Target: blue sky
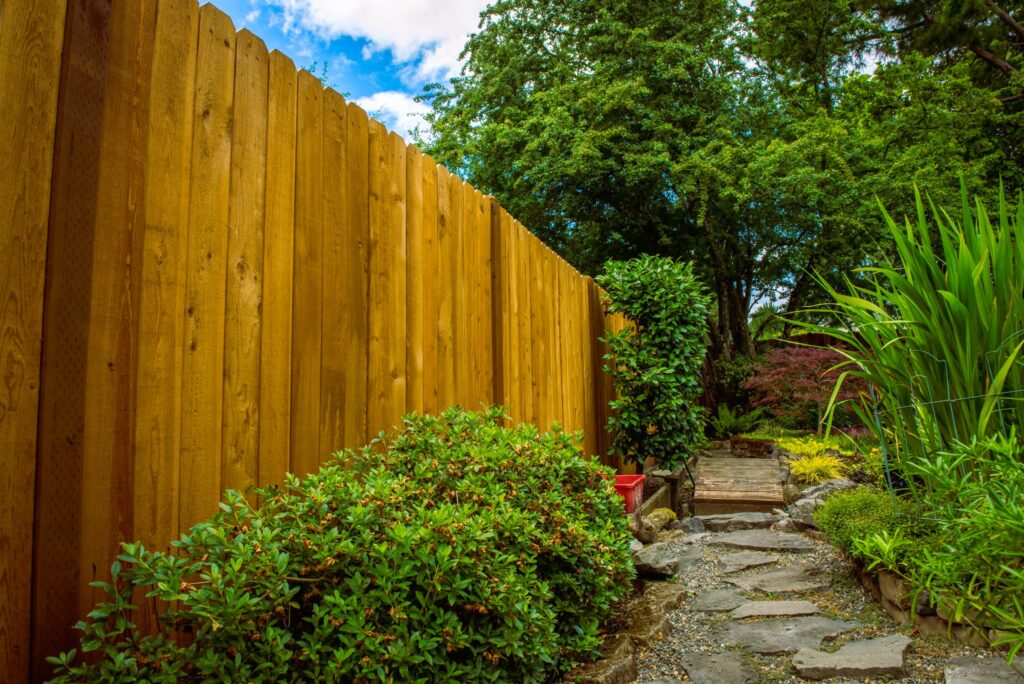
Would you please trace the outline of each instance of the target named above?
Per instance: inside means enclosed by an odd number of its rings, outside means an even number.
[[[426,107],[413,100],[427,83],[447,80],[459,71],[458,55],[469,33],[476,29],[480,12],[488,0],[213,0],[213,4],[230,15],[237,29],[246,28],[263,39],[270,50],[277,49],[291,57],[298,67],[326,66],[328,83],[337,90],[349,93],[351,99],[403,136],[415,126]]]

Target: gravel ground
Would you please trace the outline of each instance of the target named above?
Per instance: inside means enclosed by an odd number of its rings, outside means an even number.
[[[805,565],[833,575],[832,588],[802,595],[771,595],[748,592],[752,600],[803,598],[816,603],[824,616],[863,622],[864,627],[823,643],[822,650],[834,650],[848,641],[899,634],[912,637],[913,643],[905,658],[908,677],[898,680],[905,682],[944,682],[944,665],[950,658],[967,655],[986,656],[992,652],[937,638],[918,636],[912,627],[901,627],[888,616],[858,582],[851,566],[833,546],[817,540],[813,553],[797,554],[776,553],[781,559],[775,564],[728,575],[738,577],[789,565]],[[641,682],[667,676],[687,680],[686,672],[676,664],[683,653],[718,653],[729,649],[713,641],[712,634],[728,618],[726,613],[708,613],[692,611],[685,607],[669,615],[674,631],[652,648],[639,651],[636,658]],[[703,544],[703,559],[692,565],[684,576],[676,579],[693,595],[706,590],[733,586],[724,582],[718,571],[718,558],[735,553],[732,549],[706,545],[718,534],[709,534],[696,543]],[[748,660],[759,673],[762,682],[805,682],[793,670],[790,655],[774,656],[747,655]],[[680,547],[686,544],[686,536],[677,536],[669,542]],[[861,682],[856,679],[834,678],[830,682]],[[889,677],[880,677],[871,681],[894,681]]]

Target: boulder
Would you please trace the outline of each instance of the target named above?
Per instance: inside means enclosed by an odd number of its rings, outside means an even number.
[[[834,653],[829,653],[807,648],[800,649],[791,661],[800,676],[806,679],[821,680],[836,677],[848,677],[861,680],[882,675],[887,675],[899,678],[906,676],[904,665],[905,654],[911,643],[911,639],[903,635],[895,635],[885,637],[847,643]]]
[[[802,492],[802,497],[809,498],[822,498],[835,492],[853,488],[859,485],[851,480],[843,478],[839,478],[830,480],[808,488]]]
[[[667,526],[669,530],[680,530],[692,534],[704,532],[706,529],[701,519],[696,517],[690,517],[683,519],[679,519],[672,522]]]
[[[786,484],[783,488],[783,492],[784,502],[788,505],[801,498],[800,488],[793,484]]]
[[[633,556],[637,574],[642,577],[658,579],[672,577],[683,569],[684,565],[681,554],[673,545],[663,542],[658,542],[645,547]]]

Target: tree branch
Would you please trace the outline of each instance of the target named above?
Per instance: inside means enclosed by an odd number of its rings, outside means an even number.
[[[1011,77],[1018,73],[1017,69],[1004,60],[995,55],[986,49],[980,46],[973,44],[969,44],[968,49],[984,61],[997,69],[1007,77]]]
[[[1024,26],[1015,19],[1005,10],[997,5],[994,0],[984,0],[986,5],[988,5],[995,15],[1011,28],[1013,32],[1017,35],[1020,40],[1024,41]]]

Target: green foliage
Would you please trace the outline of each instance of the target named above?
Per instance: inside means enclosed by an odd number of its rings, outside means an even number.
[[[756,426],[761,419],[764,409],[760,407],[744,414],[739,408],[734,410],[725,404],[719,404],[717,414],[711,421],[712,436],[721,439],[749,432]]]
[[[848,554],[856,555],[855,540],[861,538],[896,529],[900,521],[901,506],[888,492],[870,487],[858,487],[830,495],[815,513],[815,523],[830,542]]]
[[[114,585],[98,584],[111,596],[79,624],[86,664],[75,664],[73,652],[49,660],[57,666],[57,681],[245,681],[250,682],[347,681],[542,681],[597,650],[599,623],[628,589],[632,573],[628,533],[609,470],[584,459],[572,437],[562,433],[540,434],[532,426],[503,427],[507,418],[499,409],[477,414],[451,409],[439,417],[407,417],[405,431],[390,441],[379,440],[359,453],[348,452],[305,479],[290,477],[284,487],[259,491],[263,504],[253,508],[238,492],[227,492],[220,512],[176,541],[171,556],[127,543],[113,568]],[[130,601],[143,593],[161,608],[161,629],[155,636],[139,636]],[[191,635],[179,645],[174,630]]]
[[[870,397],[863,396],[858,409],[862,421],[876,431],[876,440],[896,446],[891,457],[900,470],[911,457],[928,458],[965,440],[980,439],[1024,421],[1024,404],[1005,400],[1002,393],[1024,389],[1024,366],[1020,358],[1024,325],[1024,241],[1015,238],[1024,228],[1024,200],[1012,208],[1002,195],[993,219],[979,200],[972,211],[965,193],[959,222],[932,205],[930,225],[922,199],[917,195],[917,221],[901,227],[886,213],[885,220],[897,250],[897,258],[863,270],[863,285],[847,280],[845,294],[824,284],[834,303],[818,312],[830,316],[836,325],[820,328],[849,346],[839,351],[846,357],[844,375],[865,380],[873,389],[880,417],[876,422]],[[962,473],[970,472],[971,459],[961,461]],[[922,475],[926,487],[933,486],[927,473]]]
[[[791,474],[797,482],[809,484],[816,484],[845,476],[847,465],[840,459],[831,455],[817,454],[809,455],[790,461],[789,465]]]
[[[933,520],[943,533],[945,543],[927,546],[921,554],[911,576],[918,586],[941,598],[957,617],[983,627],[993,627],[1006,633],[1004,641],[1015,653],[1024,647],[1024,492],[1024,449],[1012,431],[1006,435],[1000,435],[957,447],[929,459],[915,459],[908,464],[909,473],[925,478],[932,486],[924,502],[924,515]]]
[[[606,265],[606,272],[596,280],[607,291],[609,311],[627,316],[632,325],[606,339],[612,352],[604,358],[610,362],[604,369],[612,375],[618,395],[611,403],[613,414],[607,428],[615,434],[611,451],[625,459],[642,464],[647,457],[653,456],[669,467],[682,461],[703,436],[703,414],[698,402],[701,392],[701,372],[705,349],[706,320],[709,299],[690,265],[662,257],[644,256],[627,262],[610,261]]]

